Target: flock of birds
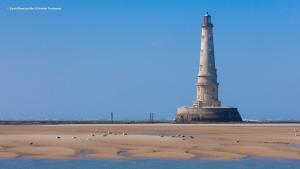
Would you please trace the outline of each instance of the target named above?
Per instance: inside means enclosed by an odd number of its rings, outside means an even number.
[[[106,131],[108,132],[102,133],[102,136],[105,137],[111,134],[114,134],[110,131]],[[91,137],[86,138],[86,140],[91,140],[91,138],[92,137],[94,137],[97,135],[95,133],[91,133]],[[59,140],[63,137],[60,136],[56,136],[56,139]],[[129,134],[127,132],[123,132],[122,135],[124,135],[124,136]],[[76,136],[72,136],[72,139],[77,139],[77,137]],[[115,135],[117,135],[116,133]]]
[[[181,138],[182,140],[186,140],[186,138],[194,139],[194,136],[187,136],[180,134],[175,134],[177,135],[172,135],[169,137],[176,138]],[[109,135],[114,134],[110,131],[108,131],[104,133],[103,132],[102,136],[105,137]],[[298,133],[297,129],[295,128],[293,129],[294,133],[294,136],[300,136]],[[91,137],[88,137],[87,136],[86,140],[91,140],[91,138],[92,137],[95,137],[96,135],[97,134],[93,133],[92,132]],[[129,134],[127,132],[123,132],[122,135],[125,136]],[[59,140],[63,137],[60,136],[56,136],[56,139]],[[240,139],[235,140],[236,143],[239,143],[240,141]],[[72,139],[77,139],[77,137],[76,136],[72,136]],[[165,135],[158,135],[161,137],[165,137]],[[35,143],[31,142],[28,144],[32,145]],[[117,135],[115,132],[114,135]]]
[[[187,138],[194,139],[194,136],[187,136],[179,134],[175,134],[177,135],[173,135],[169,137],[176,138],[182,138],[182,140],[185,140]],[[106,136],[114,134],[114,135],[118,135],[117,133],[113,133],[110,131],[108,131],[103,134],[102,135],[103,137],[107,137]],[[122,135],[125,136],[129,134],[127,132],[123,132]],[[56,136],[56,140],[57,138],[58,140],[61,139],[61,136]],[[94,133],[92,133],[91,136],[94,137],[97,135]],[[76,136],[72,136],[72,139],[76,139],[77,138]],[[86,140],[91,140],[91,138],[89,137],[87,137]],[[158,135],[161,137],[165,137],[165,135]]]
[[[177,138],[181,138],[182,140],[186,140],[187,138],[194,139],[194,136],[188,136],[180,134],[175,134],[177,135],[172,135],[167,137]],[[106,131],[108,132],[102,133],[102,137],[105,137],[109,135],[118,135],[118,133],[113,133],[110,131]],[[91,133],[90,135],[91,137],[86,137],[86,140],[92,140],[92,137],[94,137],[97,135],[95,133]],[[62,138],[62,136],[58,136],[57,134],[56,138],[57,140],[61,140]],[[126,132],[122,132],[121,136],[122,135],[125,136],[129,134]],[[159,134],[160,137],[166,137],[168,136],[164,135]],[[77,137],[76,136],[72,136],[72,139],[77,139]],[[33,142],[28,143],[31,145],[32,145],[35,143]]]
[[[175,138],[182,138],[182,140],[186,140],[186,138],[194,139],[194,136],[187,136],[179,134],[175,135],[173,135],[170,137]]]

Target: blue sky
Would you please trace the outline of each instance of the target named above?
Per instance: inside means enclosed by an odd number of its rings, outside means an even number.
[[[211,14],[214,27],[215,54],[220,86],[220,99],[223,105],[238,107],[243,118],[254,119],[300,119],[299,97],[300,93],[300,42],[300,2],[295,0],[187,0],[102,0],[96,1],[38,0],[1,0],[0,5],[0,119],[108,119],[111,111],[115,113],[115,119],[147,119],[150,112],[154,112],[157,119],[171,119],[175,117],[177,107],[184,105],[189,106],[195,98],[195,88],[199,57],[202,15],[207,11]],[[61,7],[62,11],[9,11],[8,7],[26,7]]]

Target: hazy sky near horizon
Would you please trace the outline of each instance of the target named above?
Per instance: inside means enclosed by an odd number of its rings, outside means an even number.
[[[115,112],[115,119],[147,119],[150,111],[155,113],[155,118],[164,119],[173,119],[179,106],[190,106],[195,99],[195,86],[199,60],[201,24],[205,10],[211,14],[214,27],[215,55],[220,91],[219,96],[223,105],[238,107],[243,118],[252,119],[300,119],[300,42],[300,1],[294,0],[176,0],[109,0],[91,1],[43,0],[1,0],[0,5],[0,119],[109,119],[109,112]],[[8,7],[61,7],[62,11],[11,11]]]

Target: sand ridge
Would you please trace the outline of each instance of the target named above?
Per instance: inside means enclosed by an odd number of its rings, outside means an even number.
[[[300,131],[300,124],[188,124],[186,125],[174,124],[106,124],[104,125],[0,125],[0,158],[30,157],[33,158],[79,158],[83,157],[94,158],[124,159],[139,158],[163,158],[180,159],[203,158],[224,160],[233,159],[237,159],[251,156],[296,159],[300,159],[300,136],[296,136],[294,130]]]

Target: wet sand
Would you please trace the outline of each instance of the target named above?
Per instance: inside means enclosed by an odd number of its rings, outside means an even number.
[[[243,158],[248,157],[264,157],[277,158],[300,159],[300,124],[112,124],[102,124],[100,125],[0,125],[0,158],[14,158],[18,157],[45,158],[63,159],[84,157],[91,158],[125,159],[140,158],[158,158],[181,159],[189,159],[196,158],[226,160]],[[294,128],[298,131],[295,136]]]

